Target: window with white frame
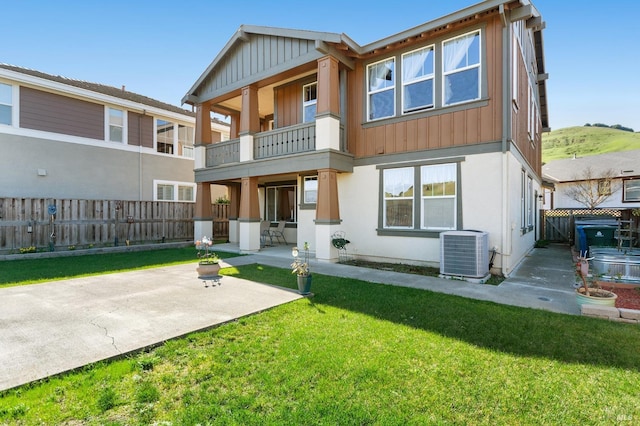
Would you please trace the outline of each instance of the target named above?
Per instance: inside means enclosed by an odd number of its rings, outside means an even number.
[[[521,172],[521,227],[523,234],[533,229],[533,214],[534,202],[533,181],[532,177],[528,175],[524,168]]]
[[[190,158],[194,158],[194,127],[178,124],[178,141],[180,152],[182,156]]]
[[[108,140],[114,142],[123,142],[124,130],[124,111],[120,109],[108,108],[108,117],[109,129]]]
[[[174,123],[161,119],[156,119],[156,132],[157,152],[169,154],[174,154]]]
[[[402,112],[407,113],[434,107],[434,47],[430,46],[421,49],[406,53],[402,55]]]
[[[12,86],[4,83],[0,83],[0,124],[12,125],[13,103],[13,93]]]
[[[191,202],[195,202],[195,192],[196,184],[194,183],[165,181],[154,180],[154,200],[159,201],[170,201]]]
[[[536,99],[536,94],[534,89],[531,84],[529,84],[528,91],[528,134],[531,141],[534,142],[537,129],[538,113],[538,109]]]
[[[531,176],[527,176],[527,197],[526,195],[527,203],[527,226],[529,230],[533,228],[533,207],[534,203],[533,196],[534,196],[533,189],[533,180]]]
[[[288,222],[297,222],[296,197],[296,185],[282,185],[278,186],[266,186],[265,215],[265,219],[272,222],[284,220]]]
[[[317,176],[305,176],[303,180],[303,204],[317,204],[318,177]]]
[[[445,106],[473,100],[480,98],[480,69],[481,65],[480,44],[480,31],[475,31],[443,42],[443,103]]]
[[[458,224],[457,199],[458,190],[457,163],[438,164],[384,169],[382,173],[383,200],[382,227],[386,229],[413,229],[418,230],[437,231],[457,229]],[[419,219],[418,223],[415,219],[415,214]],[[416,186],[420,191],[415,191]]]
[[[367,115],[369,120],[374,120],[394,116],[395,114],[395,58],[390,58],[371,64],[367,66]]]
[[[521,229],[525,230],[526,226],[526,177],[527,179],[526,171],[523,169],[521,172]]]
[[[640,178],[636,178],[632,179],[627,179],[623,181],[623,202],[640,202]]]
[[[425,229],[442,230],[449,230],[456,229],[456,214],[457,170],[455,164],[439,164],[439,165],[421,166],[422,210],[422,221],[421,228]]]
[[[317,103],[317,81],[303,86],[303,123],[315,121]]]

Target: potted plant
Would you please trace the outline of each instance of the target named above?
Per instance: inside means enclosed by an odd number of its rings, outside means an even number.
[[[201,240],[196,241],[195,245],[197,250],[198,265],[196,269],[199,277],[212,276],[217,276],[220,268],[219,262],[219,258],[215,253],[211,251],[211,247],[214,242],[205,235]]]
[[[614,307],[617,297],[615,293],[601,288],[589,273],[589,261],[591,258],[586,258],[586,251],[583,256],[582,251],[577,258],[576,269],[576,275],[581,279],[582,285],[578,284],[578,288],[576,290],[576,297],[579,305],[588,304],[594,304],[604,306],[609,306]]]
[[[299,252],[298,247],[293,247],[292,252],[292,256],[294,257],[294,261],[291,265],[292,273],[296,274],[299,293],[305,295],[310,293],[310,291],[312,276],[310,272],[309,261],[309,247],[306,241],[303,246],[304,253],[304,257],[302,260],[299,256]]]

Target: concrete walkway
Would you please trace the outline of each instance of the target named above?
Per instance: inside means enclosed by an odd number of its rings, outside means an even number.
[[[196,277],[194,264],[73,279],[41,284],[0,289],[0,391],[102,360],[112,358],[200,330],[301,298],[296,292],[226,276],[216,286],[206,285]],[[572,258],[568,246],[552,246],[546,249],[535,249],[508,279],[498,286],[485,285],[336,264],[312,261],[312,270],[317,273],[355,278],[373,282],[424,289],[494,302],[576,315],[580,313],[575,300]],[[252,255],[227,259],[229,266],[256,263],[288,268],[291,262],[290,247],[282,246]],[[233,250],[232,246],[216,246],[218,251]]]

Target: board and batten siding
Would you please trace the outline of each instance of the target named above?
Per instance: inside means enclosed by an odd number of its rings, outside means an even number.
[[[488,102],[486,106],[479,106],[462,109],[464,105],[439,112],[437,108],[429,115],[416,114],[416,118],[406,115],[403,120],[381,120],[368,126],[363,126],[366,108],[366,66],[363,62],[357,66],[353,73],[354,78],[349,81],[350,96],[348,102],[349,117],[348,122],[349,146],[352,153],[358,158],[379,155],[453,147],[499,141],[502,137],[503,107],[502,28],[498,17],[490,19],[482,30],[483,38],[484,62],[480,77],[486,81]],[[380,60],[397,54],[397,52],[387,52],[375,59]],[[467,31],[474,31],[478,26],[468,27]],[[429,45],[422,43],[411,48]],[[401,90],[398,85],[395,90]]]
[[[103,105],[42,91],[27,87],[20,87],[20,127],[25,128],[94,139],[104,140],[105,134],[105,112]]]

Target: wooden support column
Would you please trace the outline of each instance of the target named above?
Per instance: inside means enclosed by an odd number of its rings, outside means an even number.
[[[339,72],[339,64],[336,58],[330,56],[326,56],[318,60],[318,66],[317,73],[318,77],[317,92],[317,115],[328,114],[339,116],[340,112]]]
[[[228,217],[229,215],[229,242],[234,243],[239,243],[239,231],[238,220],[240,203],[241,193],[241,184],[231,184],[227,186],[229,193],[229,199],[230,203]]]
[[[194,239],[197,240],[204,236],[213,237],[213,215],[211,203],[211,191],[209,182],[197,182],[196,196],[194,214]],[[206,167],[206,146],[212,143],[211,133],[211,125],[210,104],[206,103],[196,105],[195,149],[195,169]]]
[[[258,177],[243,177],[240,198],[240,206],[238,222],[239,236],[239,248],[241,253],[257,252],[260,248],[260,218],[258,188]]]
[[[340,218],[337,181],[337,174],[336,170],[330,169],[318,169],[318,189],[316,209],[316,224],[322,223],[327,224],[339,224],[341,220]]]
[[[198,104],[196,107],[196,116],[195,139],[195,145],[204,144],[209,144],[212,142],[211,135],[211,122],[210,105],[207,103],[203,104]]]
[[[234,114],[230,114],[230,134],[229,138],[231,139],[235,139],[239,137],[240,121],[240,114],[238,113],[232,113]]]
[[[258,94],[258,90],[256,86],[253,85],[242,88],[242,104],[240,116],[240,134],[245,133],[258,133],[260,129]]]

